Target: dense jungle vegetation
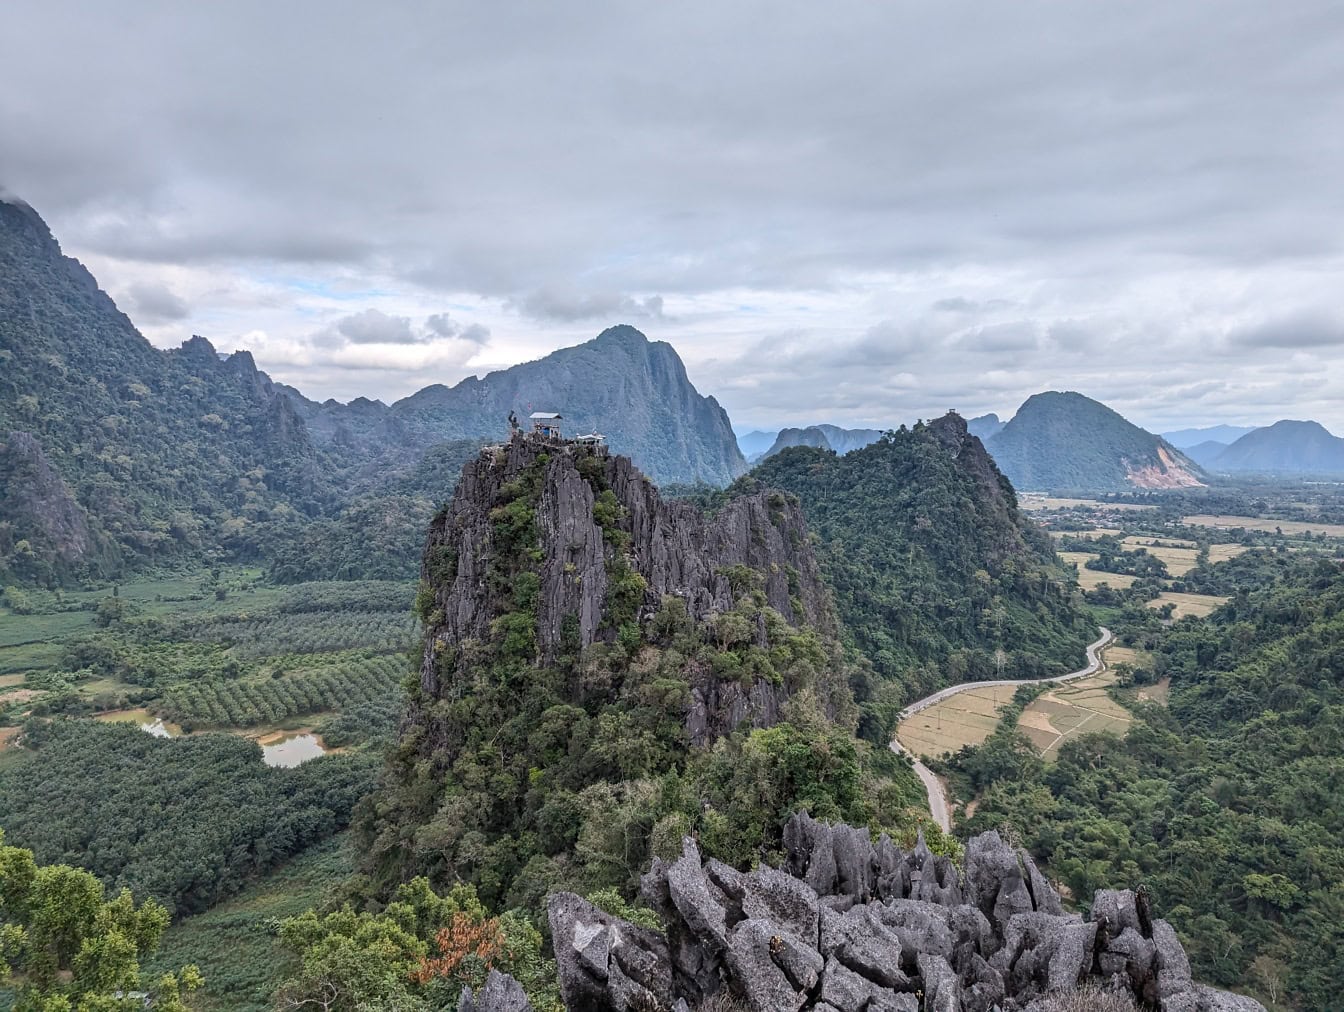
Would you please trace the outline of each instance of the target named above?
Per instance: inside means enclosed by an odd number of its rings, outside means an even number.
[[[1137,705],[1139,719],[1124,739],[1086,734],[1063,746],[1054,765],[1043,764],[1024,738],[1008,730],[956,757],[951,768],[979,803],[964,832],[1008,824],[1083,903],[1099,887],[1118,882],[1146,883],[1163,913],[1179,926],[1198,976],[1223,985],[1253,984],[1265,997],[1305,1009],[1331,1008],[1344,990],[1344,649],[1344,579],[1337,561],[1259,552],[1211,567],[1205,579],[1234,594],[1230,602],[1207,620],[1186,619],[1167,629],[1145,608],[1111,616],[1127,640],[1151,652],[1151,665],[1132,672],[1138,685],[1170,678],[1170,706]]]
[[[372,756],[328,755],[287,770],[264,765],[257,744],[227,733],[191,736],[176,740],[153,737],[132,724],[60,720],[32,720],[25,728],[26,752],[0,770],[0,807],[9,837],[33,850],[41,861],[70,863],[88,870],[112,889],[128,888],[138,897],[155,899],[176,915],[202,911],[238,890],[257,874],[270,870],[295,853],[345,827],[356,802],[372,788],[376,767]]]

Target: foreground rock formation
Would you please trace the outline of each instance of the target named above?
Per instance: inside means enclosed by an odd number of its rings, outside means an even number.
[[[874,846],[866,829],[820,823],[797,813],[785,827],[786,866],[741,873],[714,860],[704,861],[689,837],[675,863],[656,862],[642,880],[642,896],[661,916],[667,931],[655,932],[612,917],[571,893],[551,895],[549,915],[563,1000],[570,1011],[691,1009],[724,990],[752,1012],[920,1012],[982,1012],[1051,1009],[1053,997],[1088,983],[1162,1012],[1264,1012],[1259,1002],[1194,984],[1184,950],[1168,922],[1150,916],[1146,894],[1123,890],[1097,891],[1089,920],[1062,911],[1059,897],[1025,850],[1014,850],[992,831],[969,840],[963,870],[920,843],[905,853],[884,836]],[[485,1012],[497,1008],[478,1000],[467,1008]]]

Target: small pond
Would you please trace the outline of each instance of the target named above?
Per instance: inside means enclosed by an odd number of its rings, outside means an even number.
[[[270,743],[262,743],[263,760],[269,767],[293,767],[322,755],[327,751],[319,736],[311,733],[296,733],[278,739]]]

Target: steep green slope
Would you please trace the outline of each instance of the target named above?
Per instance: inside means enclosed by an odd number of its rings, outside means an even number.
[[[880,694],[890,718],[891,703],[904,703],[943,685],[999,675],[1016,678],[1063,672],[1079,665],[1093,630],[1061,583],[1065,578],[1046,536],[1019,513],[1012,488],[959,417],[952,413],[937,421],[890,433],[874,444],[841,457],[813,449],[790,449],[763,462],[743,481],[786,490],[797,495],[819,543],[818,554],[846,631],[883,677],[894,681],[899,691]]]
[[[313,447],[289,401],[256,368],[246,352],[221,361],[205,339],[194,338],[177,351],[161,352],[144,339],[78,262],[65,257],[41,219],[26,205],[0,202],[0,506],[0,575],[47,582],[84,571],[111,572],[121,560],[154,561],[215,544],[281,507],[302,515],[315,514],[324,500],[323,455]],[[44,476],[35,493],[33,475]]]
[[[1212,466],[1221,471],[1289,472],[1293,473],[1344,474],[1344,440],[1333,435],[1316,421],[1281,420],[1269,426],[1255,430],[1236,440],[1216,457]]]
[[[1201,485],[1203,475],[1198,466],[1164,440],[1136,426],[1105,405],[1075,392],[1050,392],[1033,395],[1019,409],[1015,417],[985,443],[999,467],[1018,489],[1038,491],[1119,491],[1137,488],[1177,488]]]

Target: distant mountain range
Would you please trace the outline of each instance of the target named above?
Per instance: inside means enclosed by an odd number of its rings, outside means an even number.
[[[1213,442],[1226,446],[1254,430],[1252,426],[1237,426],[1222,424],[1208,427],[1184,429],[1161,433],[1162,437],[1179,449],[1185,450],[1209,442]]]
[[[758,458],[766,452],[774,443],[779,433],[775,431],[754,430],[737,436],[737,443],[740,451],[749,462]]]
[[[1177,488],[1203,485],[1205,476],[1200,466],[1165,440],[1132,424],[1106,405],[1074,392],[1049,392],[1032,395],[1005,426],[985,443],[1001,470],[1019,490],[1119,491],[1140,488]]]
[[[738,446],[747,460],[753,463],[775,454],[786,447],[799,445],[830,449],[840,454],[864,447],[876,441],[887,430],[862,428],[848,429],[825,424],[803,427],[791,427],[776,431],[754,430],[738,437]],[[995,413],[990,413],[968,420],[966,424],[969,432],[983,440],[999,431],[1004,424]]]
[[[761,459],[770,457],[789,447],[796,446],[806,446],[831,450],[841,455],[871,444],[881,437],[883,430],[873,429],[845,429],[832,425],[822,424],[799,428],[787,428],[779,432],[773,444],[762,455]]]
[[[997,434],[1003,428],[1005,423],[994,412],[969,419],[966,424],[969,433],[984,441]]]

